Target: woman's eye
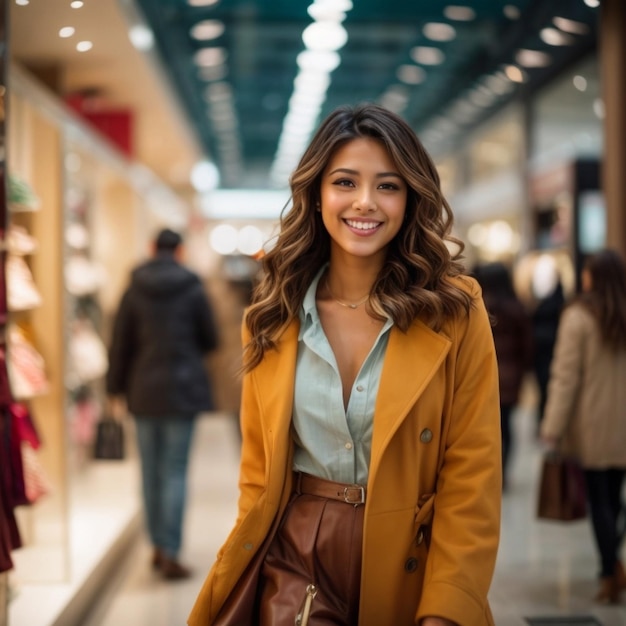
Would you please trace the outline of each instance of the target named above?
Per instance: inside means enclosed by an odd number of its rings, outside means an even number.
[[[399,189],[398,185],[390,182],[391,183],[382,183],[380,186],[381,189],[388,190],[395,190]]]
[[[340,186],[353,186],[353,182],[351,180],[347,179],[337,179],[333,184]]]

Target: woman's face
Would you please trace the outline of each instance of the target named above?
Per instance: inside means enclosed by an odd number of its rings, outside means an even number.
[[[331,239],[331,253],[335,254],[339,252],[358,257],[379,257],[384,260],[386,247],[399,231],[402,225],[407,203],[407,186],[382,143],[374,139],[359,138],[346,143],[336,151],[323,172],[320,191],[322,219]]]

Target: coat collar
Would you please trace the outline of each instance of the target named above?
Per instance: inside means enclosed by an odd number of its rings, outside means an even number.
[[[415,321],[406,333],[392,326],[382,372],[375,412],[375,419],[371,463],[377,462],[391,437],[434,375],[450,349],[451,341],[445,336],[430,329],[423,322]],[[277,349],[268,351],[263,361],[255,370],[255,376],[262,394],[263,418],[266,423],[265,433],[275,429],[283,433],[289,431],[292,412],[296,358],[298,343],[299,321],[295,320],[286,329],[278,342]]]

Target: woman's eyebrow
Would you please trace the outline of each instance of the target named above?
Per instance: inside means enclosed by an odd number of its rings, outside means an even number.
[[[337,173],[343,173],[353,175],[359,175],[358,171],[347,168],[337,168],[331,172],[327,175],[333,175]],[[396,172],[382,172],[375,175],[378,178],[388,177],[390,176],[399,178],[403,178]]]

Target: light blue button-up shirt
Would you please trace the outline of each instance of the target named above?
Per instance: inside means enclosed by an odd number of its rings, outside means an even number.
[[[355,380],[350,393],[347,409],[344,410],[342,383],[334,354],[322,327],[316,305],[317,286],[326,266],[316,276],[306,293],[300,313],[300,327],[295,384],[293,422],[295,446],[294,469],[337,482],[367,484],[372,438],[375,403],[392,320],[387,319],[363,364]]]

